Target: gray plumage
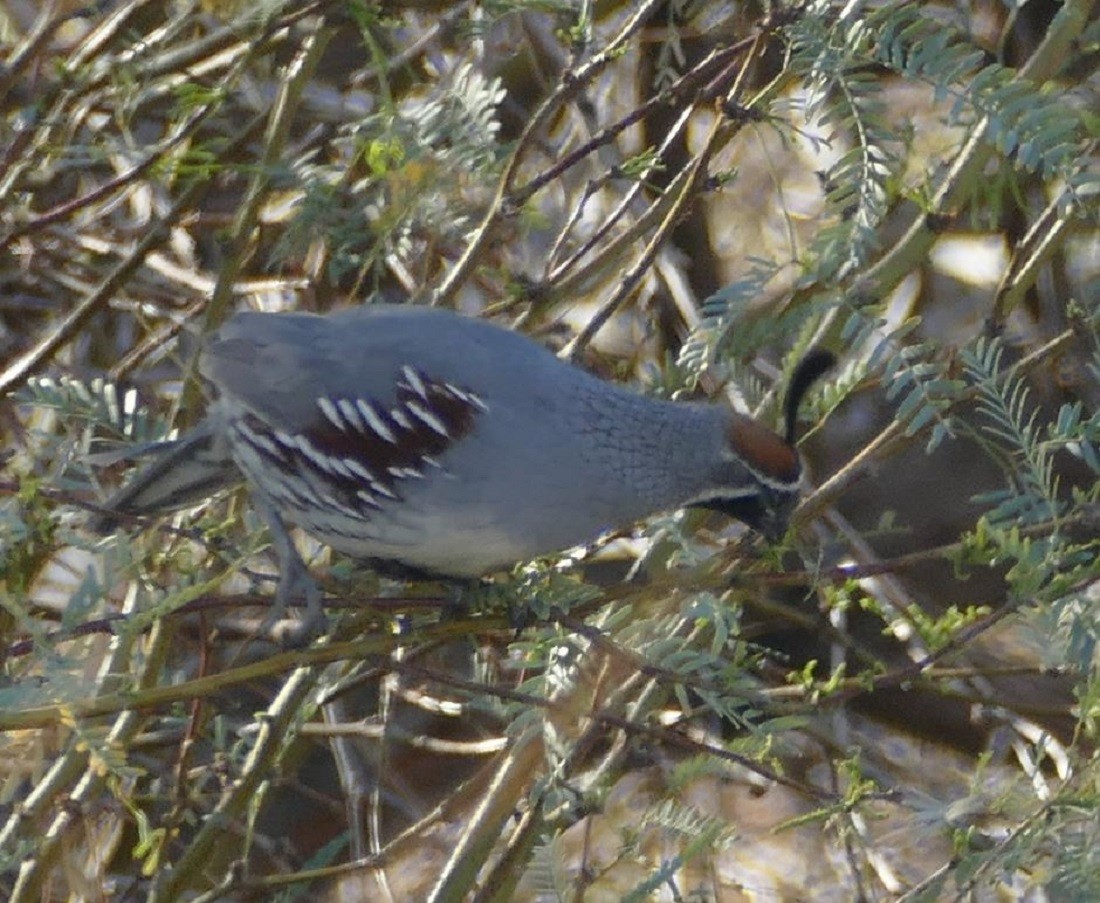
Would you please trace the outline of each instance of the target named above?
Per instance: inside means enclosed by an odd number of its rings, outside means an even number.
[[[569,365],[526,337],[475,319],[436,309],[376,304],[325,315],[242,313],[229,320],[205,345],[199,367],[219,393],[204,423],[157,459],[105,505],[116,512],[145,514],[187,505],[245,476],[273,530],[281,530],[280,518],[297,525],[332,547],[358,558],[387,560],[443,575],[472,576],[590,540],[604,529],[623,527],[653,512],[694,504],[723,509],[775,535],[795,499],[800,465],[790,443],[723,405],[676,403],[647,398]]]

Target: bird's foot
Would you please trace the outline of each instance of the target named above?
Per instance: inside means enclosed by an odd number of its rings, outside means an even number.
[[[271,610],[265,618],[260,629],[260,633],[284,648],[302,648],[327,631],[328,621],[322,606],[322,594],[319,586],[303,565],[287,567],[281,577]],[[300,618],[286,616],[291,603],[303,599],[306,605],[304,615]]]

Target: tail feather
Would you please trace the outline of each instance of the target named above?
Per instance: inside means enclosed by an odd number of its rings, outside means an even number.
[[[157,450],[156,457],[125,485],[102,504],[110,512],[94,516],[88,523],[89,528],[98,533],[109,533],[117,527],[119,515],[137,516],[166,513],[196,504],[221,490],[241,482],[242,477],[220,432],[207,424],[202,424],[195,430]]]

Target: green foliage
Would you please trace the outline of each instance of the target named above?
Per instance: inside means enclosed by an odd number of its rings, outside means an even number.
[[[650,899],[653,892],[666,883],[687,863],[698,856],[720,850],[736,840],[736,830],[720,819],[704,815],[691,808],[667,799],[643,814],[640,823],[648,829],[658,829],[668,835],[680,852],[665,863],[661,869],[652,874],[626,894],[622,899],[635,903]]]
[[[536,845],[533,851],[524,876],[530,889],[542,899],[564,903],[570,900],[576,884],[576,878],[563,867],[565,860],[559,835],[555,835]]]
[[[759,300],[783,269],[782,264],[755,258],[746,273],[703,301],[700,322],[682,346],[677,363],[688,375],[697,378],[706,373],[732,381],[755,406],[769,391],[741,362],[763,346],[778,344],[789,350],[788,356],[792,363],[806,350],[805,342],[798,342],[796,336],[810,334],[809,329],[837,303],[831,298],[822,299],[816,304],[794,306],[776,315],[762,317],[758,305]]]
[[[147,409],[140,405],[137,392],[132,389],[121,392],[118,385],[98,378],[85,382],[68,377],[57,379],[46,377],[30,379],[26,386],[14,395],[14,400],[19,403],[55,411],[61,422],[71,429],[73,422],[86,425],[117,439],[123,439],[136,443],[154,441],[165,438],[163,428]]]
[[[1003,348],[999,342],[980,339],[973,349],[967,349],[963,354],[964,364],[979,393],[979,409],[990,422],[980,430],[980,435],[999,441],[1011,456],[1005,473],[1014,485],[1000,493],[983,496],[981,501],[997,503],[987,516],[993,523],[1014,521],[1024,525],[1058,520],[1064,506],[1059,500],[1058,481],[1055,475],[1051,444],[1044,441],[1037,423],[1038,411],[1030,406],[1028,386],[1018,379],[1000,377]]]
[[[989,141],[1025,172],[1040,172],[1045,178],[1070,177],[1078,172],[1081,143],[1086,136],[1085,121],[1079,110],[1063,100],[1057,87],[1036,85],[1018,77],[1015,72],[997,63],[987,63],[984,55],[958,29],[913,3],[880,8],[866,19],[867,34],[875,36],[874,49],[877,60],[909,78],[933,85],[937,100],[952,99],[950,122],[971,124],[977,116],[989,118]]]
[[[960,610],[958,606],[952,604],[937,618],[931,618],[924,610],[917,606],[910,606],[906,613],[908,620],[918,630],[923,641],[933,652],[943,648],[956,639],[960,632],[986,618],[992,613],[988,606],[972,605]]]
[[[842,277],[864,262],[877,245],[877,228],[888,208],[893,193],[892,182],[899,164],[897,131],[884,119],[878,78],[868,67],[868,36],[855,16],[834,16],[827,14],[827,3],[814,4],[786,31],[791,47],[791,67],[803,80],[806,100],[801,114],[826,133],[825,144],[850,143],[848,150],[840,150],[836,161],[821,176],[828,204],[838,221],[819,231],[807,256],[808,272],[814,280],[822,282]]]
[[[1095,816],[1096,799],[1084,798],[1077,802],[1059,807],[1056,811],[1053,825],[1048,826],[1048,830],[1057,832],[1059,842],[1054,848],[1049,891],[1052,899],[1085,900],[1100,898],[1100,823]]]
[[[895,401],[900,399],[895,416],[900,423],[904,423],[906,436],[914,436],[936,421],[926,450],[931,451],[944,439],[952,434],[952,424],[947,412],[958,398],[963,384],[958,380],[948,378],[946,363],[933,359],[937,349],[923,343],[902,346],[896,354],[885,361],[882,377],[888,400]]]
[[[31,769],[5,745],[0,897],[30,874],[23,899],[94,893],[68,883],[98,817],[125,837],[119,852],[100,846],[79,867],[165,901],[197,894],[267,898],[293,863],[329,864],[350,844],[342,825],[310,851],[271,821],[319,761],[342,761],[316,712],[318,700],[356,688],[368,699],[349,725],[367,764],[349,785],[308,785],[330,813],[370,810],[369,840],[396,881],[423,850],[451,863],[455,848],[430,849],[442,820],[485,835],[461,850],[474,885],[449,890],[455,900],[515,885],[551,900],[722,897],[723,853],[755,839],[724,796],[732,787],[779,830],[846,864],[833,895],[874,898],[888,892],[878,868],[900,834],[943,854],[911,890],[912,900],[1040,891],[1053,899],[1097,898],[1098,761],[1087,742],[1100,736],[1098,334],[1087,250],[1095,244],[1097,118],[1088,105],[1095,22],[1063,37],[1064,59],[1043,60],[1041,47],[1016,50],[1033,81],[999,58],[1022,11],[982,13],[1002,31],[993,44],[962,8],[909,3],[755,6],[690,3],[589,5],[540,0],[463,6],[279,3],[253,10],[212,2],[213,16],[143,4],[119,18],[67,13],[91,39],[68,48],[63,30],[4,48],[0,245],[7,254],[3,340],[38,376],[10,397],[6,494],[0,504],[0,642],[6,647],[0,718],[51,737]],[[477,312],[556,343],[594,308],[621,312],[588,349],[608,373],[677,399],[724,390],[771,426],[795,364],[813,346],[837,351],[841,364],[805,401],[806,501],[783,548],[702,512],[656,516],[629,538],[630,564],[585,554],[532,563],[454,600],[431,582],[335,579],[348,565],[315,556],[331,607],[332,634],[306,650],[259,649],[238,609],[268,598],[271,582],[260,525],[226,497],[165,529],[94,539],[79,528],[98,476],[87,455],[101,439],[122,440],[136,458],[166,437],[166,424],[131,391],[69,376],[115,368],[166,403],[182,395],[163,337],[186,316],[217,322],[231,306],[333,308],[365,286]],[[904,733],[865,731],[863,702],[887,686],[909,728],[908,690],[981,711],[992,726],[983,755],[957,749],[966,778],[895,769]],[[928,248],[967,221],[1002,239],[1012,263],[999,287],[981,279],[945,289]],[[963,445],[989,457],[997,490],[975,495],[948,478]],[[936,457],[907,456],[922,519],[888,507],[897,453],[922,445]],[[981,591],[911,579],[914,566],[954,564],[959,581],[981,570]],[[1075,702],[1019,698],[1012,680],[1061,679]],[[1039,651],[1001,662],[998,628],[1023,632]],[[1040,38],[1054,38],[1082,5],[1067,0]]]
[[[329,278],[337,282],[349,273],[371,273],[374,283],[389,253],[407,259],[415,256],[419,235],[428,230],[448,240],[458,240],[473,225],[474,212],[463,197],[473,189],[488,187],[504,150],[499,140],[498,106],[504,95],[499,80],[487,78],[466,64],[428,94],[408,99],[403,105],[383,104],[376,112],[341,127],[334,143],[341,156],[332,162],[318,160],[310,153],[291,164],[289,177],[298,194],[294,214],[276,249],[278,260],[298,256],[312,243],[323,239],[329,247]]]
[[[961,355],[978,396],[978,411],[986,421],[975,429],[976,437],[997,447],[1008,487],[975,498],[989,508],[959,553],[969,561],[980,560],[1009,567],[1007,577],[1015,597],[1035,606],[1033,614],[1038,628],[1057,642],[1051,651],[1087,674],[1095,670],[1097,662],[1095,652],[1100,629],[1100,602],[1091,597],[1089,588],[1097,575],[1100,540],[1088,535],[1088,512],[1100,498],[1100,475],[1096,447],[1098,416],[1084,419],[1079,404],[1062,404],[1055,419],[1043,426],[1037,409],[1029,402],[1029,388],[1018,375],[1002,372],[1003,344],[981,338]],[[1092,485],[1065,494],[1055,469],[1055,453],[1067,449],[1095,476]],[[1085,518],[1084,533],[1071,523],[1077,515]]]
[[[31,478],[21,480],[17,491],[0,511],[0,578],[9,592],[0,596],[0,604],[21,623],[29,619],[24,596],[29,589],[39,569],[53,547],[56,534],[57,523],[45,499],[40,492],[41,486],[38,480]]]

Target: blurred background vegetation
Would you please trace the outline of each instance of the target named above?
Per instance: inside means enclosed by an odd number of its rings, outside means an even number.
[[[1098,169],[1100,32],[1093,0],[931,3],[512,2],[4,2],[0,3],[0,411],[4,442],[0,529],[0,896],[12,900],[1100,900],[1098,476],[1100,421]],[[669,513],[593,549],[518,567],[455,607],[446,587],[385,580],[302,540],[329,598],[332,633],[306,650],[282,651],[255,638],[275,569],[243,493],[103,539],[82,529],[88,513],[129,470],[122,450],[192,424],[204,405],[185,331],[201,334],[239,308],[325,310],[374,298],[451,306],[522,330],[599,373],[654,394],[721,397],[776,426],[786,375],[812,344],[835,349],[842,362],[805,408],[806,498],[779,548],[710,515]]]

